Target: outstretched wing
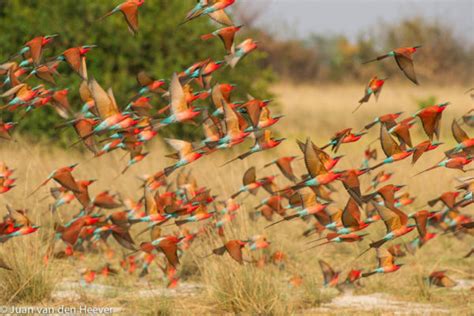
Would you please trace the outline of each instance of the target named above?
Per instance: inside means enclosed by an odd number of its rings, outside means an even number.
[[[418,84],[414,67],[413,61],[411,57],[407,55],[403,54],[395,54],[395,59],[399,67],[404,73],[408,79],[410,79],[413,83]]]

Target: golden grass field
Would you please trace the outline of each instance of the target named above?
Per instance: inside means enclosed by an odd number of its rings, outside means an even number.
[[[107,189],[137,200],[142,193],[137,175],[152,174],[171,163],[162,156],[170,151],[161,140],[154,140],[148,158],[131,168],[125,175],[116,178],[126,162],[121,151],[95,159],[74,149],[66,150],[23,142],[1,143],[0,159],[16,170],[17,187],[0,197],[2,210],[7,203],[17,208],[29,208],[32,220],[42,228],[35,234],[11,240],[1,246],[1,255],[14,268],[13,272],[1,271],[0,297],[1,305],[72,306],[85,305],[114,307],[120,314],[181,315],[225,314],[264,315],[348,315],[361,314],[390,315],[401,314],[446,315],[469,315],[474,313],[474,258],[461,258],[470,250],[474,240],[473,235],[458,239],[450,235],[438,236],[415,254],[398,260],[406,265],[398,272],[382,276],[375,276],[362,280],[363,287],[342,296],[334,290],[324,288],[317,259],[323,259],[345,274],[351,268],[373,268],[376,263],[374,251],[355,261],[351,260],[366,247],[368,243],[331,245],[304,252],[306,239],[301,236],[307,224],[297,220],[264,230],[268,223],[261,217],[256,223],[249,220],[248,213],[267,195],[262,190],[256,197],[238,198],[242,205],[235,223],[226,228],[227,239],[236,239],[264,233],[272,243],[269,249],[243,253],[249,259],[281,250],[289,257],[284,270],[270,264],[260,269],[250,263],[240,266],[227,256],[200,258],[222,243],[217,236],[211,236],[196,240],[184,254],[178,273],[182,278],[177,289],[167,290],[159,269],[154,266],[146,277],[139,279],[137,274],[129,275],[124,272],[106,279],[99,277],[91,286],[79,286],[80,270],[97,268],[109,261],[116,269],[123,252],[114,240],[109,242],[115,248],[115,257],[107,260],[101,252],[78,259],[54,260],[44,268],[42,257],[52,233],[53,222],[67,221],[79,210],[76,201],[53,214],[48,209],[51,199],[41,200],[49,193],[45,187],[29,199],[28,194],[56,168],[77,162],[79,166],[74,173],[75,179],[100,179],[90,189],[91,196]],[[278,156],[300,154],[294,140],[310,137],[321,146],[336,131],[351,126],[357,131],[376,116],[391,112],[404,111],[406,116],[417,111],[416,101],[432,95],[440,102],[452,102],[443,115],[442,141],[446,143],[441,149],[428,153],[414,166],[407,161],[388,166],[386,170],[396,172],[391,183],[408,185],[405,189],[418,198],[414,204],[403,209],[407,214],[423,206],[427,200],[453,188],[457,183],[455,177],[463,174],[455,170],[436,170],[412,179],[415,173],[441,160],[443,150],[454,144],[449,127],[452,120],[473,107],[464,87],[415,86],[408,83],[393,83],[388,81],[377,104],[372,100],[353,115],[351,113],[363,91],[363,85],[307,85],[297,86],[286,83],[276,84],[273,88],[278,106],[272,110],[286,115],[278,126],[278,134],[288,138],[285,144],[270,152],[255,155],[242,162],[219,168],[229,157],[244,151],[251,143],[247,142],[228,153],[219,153],[202,159],[190,167],[200,186],[208,186],[222,201],[240,187],[242,174],[250,165],[256,165],[258,177],[278,172],[276,168],[261,170],[264,164]],[[373,128],[361,143],[344,145],[340,152],[346,156],[338,168],[359,168],[366,144],[378,137],[378,128]],[[435,270],[446,270],[460,285],[451,289],[429,287],[422,279]],[[384,225],[377,222],[369,231],[374,241],[384,234]],[[288,282],[295,274],[304,278],[302,287],[294,288]],[[424,140],[418,123],[413,134],[415,144]],[[341,194],[336,196],[337,206],[342,208],[347,199],[340,189]],[[363,191],[370,181],[368,176],[362,176]],[[298,161],[297,174],[304,173],[303,162]],[[143,228],[142,224],[133,226],[132,236]],[[149,236],[145,234],[134,240],[138,244]],[[172,233],[177,227],[164,227],[165,232]],[[408,240],[416,235],[415,231],[403,239]],[[283,185],[285,180],[280,175],[277,182]],[[57,250],[64,246],[58,241]]]

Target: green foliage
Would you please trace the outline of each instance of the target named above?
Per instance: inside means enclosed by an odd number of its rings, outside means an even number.
[[[0,2],[0,42],[0,60],[5,60],[18,51],[24,43],[35,36],[57,33],[61,35],[47,49],[44,55],[47,60],[55,57],[68,48],[90,44],[99,45],[88,54],[88,68],[89,76],[94,76],[103,87],[112,87],[119,104],[123,109],[138,89],[134,76],[141,70],[145,70],[156,78],[169,79],[173,72],[181,71],[195,62],[209,57],[221,61],[226,53],[218,39],[202,42],[200,36],[221,27],[204,17],[179,26],[187,12],[194,6],[196,1],[190,0],[171,1],[167,0],[147,0],[139,12],[139,33],[135,37],[131,35],[121,14],[117,13],[103,20],[98,19],[116,6],[122,1],[102,0],[51,0],[47,1],[27,0],[10,0]],[[260,67],[258,61],[266,56],[260,52],[254,52],[240,63],[236,69],[225,68],[214,78],[237,84],[238,88],[236,95],[242,97],[248,93],[264,98],[269,97],[267,85],[272,76],[271,71]],[[41,135],[53,139],[71,139],[73,132],[69,128],[62,136],[52,127],[61,123],[61,119],[53,112],[43,108],[34,111],[21,122],[19,129],[37,138]],[[78,91],[80,80],[63,62],[59,69],[62,75],[58,80],[57,89],[70,87],[69,97],[72,106],[77,110],[81,107]],[[153,103],[158,109],[165,105],[165,100],[154,99]],[[185,132],[181,126],[172,131],[179,137]],[[237,40],[241,41],[246,38],[239,36]]]
[[[421,99],[416,100],[417,105],[419,109],[423,109],[423,108],[437,104],[437,98],[434,96],[428,96],[428,97]]]

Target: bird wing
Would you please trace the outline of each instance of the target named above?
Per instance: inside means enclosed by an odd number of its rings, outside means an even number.
[[[404,54],[395,54],[395,59],[399,67],[404,73],[408,79],[410,79],[413,83],[418,84],[414,67],[413,61],[411,57],[411,56]]]
[[[223,106],[223,110],[224,114],[226,129],[226,134],[232,138],[238,135],[240,131],[239,117],[226,101],[224,99],[220,90],[216,93],[218,94],[220,99]]]
[[[415,150],[413,154],[412,161],[412,163],[415,163],[423,154],[429,147],[430,145],[430,141],[425,141],[415,146]]]
[[[243,184],[246,185],[253,183],[256,181],[256,169],[254,166],[250,168],[244,173],[243,180]]]
[[[469,137],[466,132],[462,129],[456,119],[453,119],[452,125],[451,127],[453,136],[458,143],[462,143],[464,141],[469,139]]]
[[[328,263],[322,260],[320,260],[318,261],[323,274],[324,279],[324,283],[327,284],[331,282],[334,277],[336,273],[335,272],[330,266]]]
[[[25,44],[30,48],[29,52],[31,57],[37,66],[40,62],[42,54],[42,50],[43,38],[39,36],[31,40],[27,43]]]
[[[360,211],[357,203],[351,196],[348,200],[346,205],[343,211],[341,219],[344,227],[357,227],[359,226],[360,218]]]
[[[379,247],[381,248],[377,248],[377,258],[379,262],[379,267],[389,267],[393,266],[394,262],[393,264],[394,259],[393,255],[385,248]]]
[[[286,159],[278,159],[276,162],[276,164],[279,169],[285,177],[289,179],[291,181],[296,181],[296,176],[295,176],[291,165],[291,161]]]
[[[100,117],[104,120],[109,117],[120,113],[114,99],[111,99],[110,94],[105,91],[94,78],[91,78],[88,83],[89,89],[93,98]]]
[[[86,102],[92,99],[93,99],[92,95],[86,80],[83,80],[80,85],[79,88],[79,94],[82,101],[82,102]]]
[[[186,141],[175,139],[170,139],[166,138],[165,141],[176,150],[179,152],[179,155],[181,159],[186,156],[193,151],[193,148],[192,143]]]
[[[147,86],[152,83],[153,83],[154,80],[144,71],[140,71],[137,75],[136,79],[137,79],[138,84],[143,87],[146,86]]]
[[[229,241],[225,246],[225,248],[231,257],[236,261],[241,264],[243,263],[243,256],[240,243],[237,241],[233,241],[235,242]]]
[[[80,69],[82,65],[82,57],[81,57],[79,48],[73,48],[66,50],[63,54],[63,55],[66,61],[74,71],[79,72]]]
[[[215,21],[223,25],[228,26],[232,26],[233,24],[232,20],[230,18],[224,10],[218,10],[214,12],[209,14],[209,17]]]
[[[421,120],[423,128],[425,132],[431,141],[433,138],[433,136],[436,132],[437,126],[439,123],[439,117],[438,113],[427,112],[423,113],[419,116]]]
[[[259,104],[260,103],[255,101],[257,100],[250,100],[245,106],[246,110],[251,122],[252,126],[257,127],[260,120],[262,109]]]
[[[172,77],[171,83],[170,86],[171,110],[173,114],[176,114],[185,111],[187,108],[187,104],[185,95],[184,90],[179,80],[178,76],[175,72]]]
[[[304,158],[305,164],[307,169],[312,178],[316,177],[321,174],[326,173],[327,173],[327,171],[317,154],[312,145],[310,140],[308,139],[305,145]]]
[[[424,238],[426,234],[427,230],[426,229],[427,220],[429,215],[428,211],[424,210],[417,212],[414,218],[415,218],[416,225],[420,238]]]
[[[148,215],[156,214],[158,213],[158,209],[157,204],[155,200],[154,196],[146,186],[144,186],[144,199],[145,213]]]
[[[393,139],[387,130],[386,126],[381,126],[380,138],[381,142],[382,149],[387,157],[391,157],[393,155],[402,151],[399,146],[397,142]]]
[[[227,52],[230,53],[232,45],[233,45],[235,36],[235,32],[227,32],[223,34],[219,34],[219,36],[222,41]]]
[[[64,172],[59,172],[52,178],[56,181],[62,186],[67,189],[73,191],[77,193],[81,192],[77,184],[70,171],[62,171]]]
[[[396,135],[400,142],[407,144],[409,147],[413,147],[409,127],[408,125],[401,125],[395,129],[394,134]]]
[[[395,212],[388,208],[384,206],[378,204],[374,202],[372,202],[372,204],[378,212],[385,224],[388,233],[399,228],[403,226],[402,225],[400,218]]]
[[[132,1],[130,1],[125,3],[120,7],[120,10],[123,14],[126,21],[130,29],[133,33],[137,33],[138,31],[138,4]]]
[[[167,239],[163,239],[158,245],[159,249],[164,253],[170,265],[171,265],[175,268],[177,267],[179,263],[179,259],[177,253],[178,248],[176,243]]]

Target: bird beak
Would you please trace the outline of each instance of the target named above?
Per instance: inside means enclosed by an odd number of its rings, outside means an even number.
[[[413,47],[417,49],[422,47],[422,45],[418,45]]]

